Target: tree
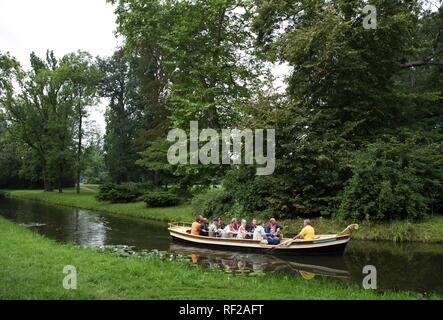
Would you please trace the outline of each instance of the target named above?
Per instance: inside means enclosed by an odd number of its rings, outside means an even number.
[[[253,11],[253,1],[240,0],[182,1],[148,1],[123,0],[110,2],[117,4],[118,32],[126,38],[124,53],[129,60],[137,84],[128,91],[135,92],[141,97],[137,105],[145,105],[144,109],[136,107],[144,121],[137,129],[136,141],[138,146],[143,139],[147,153],[151,154],[154,149],[149,149],[150,145],[158,140],[164,140],[170,127],[178,127],[189,130],[189,121],[198,120],[202,128],[207,127],[218,129],[235,126],[241,118],[242,104],[253,96],[258,89],[260,81],[259,73],[263,68],[260,60],[254,59],[252,54],[254,37],[250,27]],[[210,181],[210,175],[213,179],[223,171],[216,166],[188,170],[178,166],[175,174],[180,177],[180,181],[195,179],[199,181]]]
[[[339,214],[344,217],[359,220],[418,219],[441,210],[443,202],[442,194],[443,190],[443,145],[441,136],[435,138],[424,132],[406,130],[396,134],[396,136],[382,136],[377,142],[369,144],[365,149],[357,153],[352,164],[353,175],[346,185],[341,195]]]
[[[21,93],[15,93],[12,87],[10,88],[6,99],[2,100],[2,105],[5,110],[5,117],[11,124],[9,130],[13,138],[27,145],[36,153],[41,165],[45,191],[51,190],[51,186],[48,167],[49,147],[49,114],[50,110],[48,100],[44,93],[44,89],[48,84],[48,78],[45,74],[49,68],[45,63],[33,54],[31,56],[31,63],[32,71],[26,73],[17,66],[16,75],[16,79],[21,89]],[[48,60],[50,59],[48,54]]]
[[[91,130],[90,132],[86,132],[86,144],[83,152],[82,167],[84,168],[83,173],[83,177],[86,183],[93,184],[100,184],[104,183],[108,181],[107,173],[104,158],[105,160],[103,145],[103,138],[100,133],[96,130]],[[90,123],[88,126],[89,128],[93,127]]]
[[[166,104],[175,127],[188,128],[190,120],[199,120],[204,127],[220,128],[226,125],[232,125],[237,119],[240,105],[250,97],[259,82],[258,70],[262,67],[258,60],[254,59],[252,53],[254,36],[249,28],[253,11],[253,1],[241,0],[179,1],[153,1],[121,0],[111,2],[117,5],[116,13],[118,17],[118,32],[126,38],[127,52],[145,62],[149,62],[157,72],[157,79],[163,98],[167,99]]]
[[[155,186],[161,186],[167,189],[168,185],[173,182],[176,178],[174,174],[175,169],[173,165],[169,164],[167,160],[167,153],[171,143],[166,140],[160,139],[150,143],[149,147],[141,153],[141,157],[136,163],[144,168],[148,171],[149,177]]]
[[[83,121],[87,114],[86,108],[93,103],[96,93],[96,89],[100,79],[101,74],[98,68],[95,64],[90,54],[86,52],[80,52],[69,54],[64,56],[61,62],[61,66],[64,70],[69,81],[70,89],[73,96],[76,121],[77,125],[77,147],[75,164],[76,172],[76,192],[80,194],[80,179],[82,167],[82,141],[84,133],[83,126]]]
[[[131,87],[132,77],[128,60],[124,56],[122,51],[118,51],[110,58],[100,59],[99,64],[101,70],[104,76],[100,84],[100,96],[108,99],[109,103],[106,113],[106,133],[104,139],[105,162],[109,175],[110,181],[119,183],[138,180],[137,168],[135,164],[138,156],[134,147],[135,128],[133,106],[130,102]]]
[[[11,185],[20,184],[18,176],[18,173],[20,165],[16,150],[11,142],[11,138],[8,133],[8,124],[6,120],[6,116],[1,108],[0,109],[0,186],[5,187]],[[14,76],[19,68],[18,62],[8,54],[2,54],[0,51],[0,107],[8,101],[9,97],[13,90],[13,86]]]
[[[2,86],[6,88],[6,94],[2,96],[1,104],[5,111],[5,119],[9,124],[8,131],[13,139],[18,143],[25,145],[30,149],[26,154],[33,154],[38,160],[44,184],[45,191],[51,190],[55,181],[57,183],[59,192],[62,192],[64,183],[67,176],[71,176],[71,163],[74,163],[74,137],[77,120],[81,121],[81,117],[76,117],[87,102],[90,96],[89,85],[89,78],[80,72],[77,67],[82,55],[68,55],[59,60],[54,55],[53,51],[47,51],[46,58],[42,59],[32,53],[30,59],[31,67],[29,71],[22,70],[20,66],[9,58],[9,65],[15,68],[8,68],[10,76],[15,80],[16,86],[9,85],[4,77]],[[81,124],[80,126],[80,143],[81,141]]]
[[[421,81],[422,87],[411,92],[409,84],[405,80],[409,61],[414,61],[428,51],[433,49],[433,58],[423,65],[424,80],[431,75],[427,66],[438,62],[440,43],[440,28],[435,15],[424,12],[418,1],[376,1],[370,3],[376,6],[379,16],[377,29],[367,30],[362,27],[364,1],[329,1],[317,0],[285,1],[259,1],[253,29],[258,33],[257,44],[267,60],[286,62],[291,66],[292,71],[288,79],[288,98],[280,104],[270,104],[269,98],[265,97],[257,102],[251,112],[255,125],[264,126],[274,125],[277,132],[277,170],[272,177],[250,177],[248,184],[257,188],[249,193],[258,195],[266,187],[267,207],[284,214],[329,214],[337,211],[340,206],[340,192],[355,173],[352,169],[353,159],[359,151],[385,134],[396,136],[403,128],[426,127],[430,130],[440,130],[438,111],[434,108],[441,103],[441,89],[435,90],[429,81]],[[269,181],[261,185],[258,180]],[[431,108],[423,109],[424,104]]]

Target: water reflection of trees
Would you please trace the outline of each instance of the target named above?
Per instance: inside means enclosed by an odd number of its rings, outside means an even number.
[[[249,273],[256,272],[260,273],[278,272],[293,275],[297,274],[308,280],[315,276],[336,278],[343,282],[361,285],[363,278],[362,270],[365,265],[374,265],[377,269],[377,281],[379,290],[408,290],[426,292],[443,292],[443,275],[440,270],[443,263],[443,246],[428,244],[419,244],[407,243],[397,244],[385,242],[353,241],[348,247],[343,257],[306,257],[284,258],[278,256],[204,249],[185,245],[172,244],[170,248],[172,252],[184,255],[198,254],[199,258],[196,262],[205,267],[225,270],[234,273]]]
[[[288,257],[287,258],[271,255],[214,250],[207,249],[177,244],[171,244],[170,251],[176,254],[190,256],[193,262],[201,265],[207,268],[223,270],[235,274],[247,274],[252,275],[275,272],[301,276],[310,279],[315,276],[323,276],[348,279],[350,274],[346,268],[342,257],[327,257],[321,260],[314,257],[309,258],[305,257],[300,257],[295,260]]]
[[[345,259],[353,278],[361,281],[363,277],[362,272],[363,265],[374,265],[377,269],[377,281],[379,289],[389,289],[423,291],[421,292],[430,291],[443,292],[443,276],[440,270],[443,263],[443,246],[431,244],[409,243],[374,242],[362,241],[355,241],[346,249]]]

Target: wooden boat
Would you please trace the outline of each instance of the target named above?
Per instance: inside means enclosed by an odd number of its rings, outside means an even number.
[[[304,240],[300,239],[294,240],[290,238],[282,238],[281,243],[277,245],[262,244],[259,240],[247,239],[224,238],[194,235],[190,234],[191,228],[191,223],[181,222],[169,223],[168,231],[173,240],[200,246],[208,247],[216,249],[231,250],[244,250],[252,252],[292,255],[342,255],[351,238],[353,230],[358,229],[358,225],[354,224],[351,225],[341,232],[337,234],[316,235],[313,240]]]

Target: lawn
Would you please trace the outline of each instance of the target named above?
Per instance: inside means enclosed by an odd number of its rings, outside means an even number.
[[[22,227],[0,217],[0,299],[272,299],[417,299],[416,293],[398,292],[386,292],[382,294],[356,287],[346,287],[340,283],[317,278],[307,281],[299,277],[287,277],[275,275],[267,275],[260,277],[232,276],[219,271],[203,271],[200,267],[181,262],[162,261],[157,258],[146,260],[138,258],[123,258],[68,244],[60,244]],[[63,289],[63,268],[69,264],[77,269],[77,290],[69,290]]]

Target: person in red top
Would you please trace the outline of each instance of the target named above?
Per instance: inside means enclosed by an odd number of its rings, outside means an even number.
[[[231,225],[231,231],[233,232],[237,232],[238,230],[238,225],[236,217],[235,219],[234,217],[231,221],[230,227]]]

